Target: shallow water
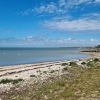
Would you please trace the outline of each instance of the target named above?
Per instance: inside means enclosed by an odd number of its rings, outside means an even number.
[[[0,48],[0,66],[10,65],[21,64],[41,62],[50,61],[65,60],[69,60],[76,59],[85,58],[89,56],[89,55],[84,54],[80,53],[80,50],[86,49],[84,48],[78,48],[72,47],[68,47],[66,48]]]

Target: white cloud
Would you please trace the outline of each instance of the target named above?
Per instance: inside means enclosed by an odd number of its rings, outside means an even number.
[[[96,31],[94,30],[99,31],[100,31],[100,20],[85,19],[79,19],[77,20],[67,20],[53,21],[48,21],[44,23],[44,26],[49,28],[52,29],[60,30],[65,31],[74,31],[72,32],[79,31]]]
[[[66,5],[66,1],[64,0],[59,0],[58,3],[59,3],[59,7],[62,7]]]
[[[88,3],[92,3],[93,0],[75,0],[79,3],[77,4]]]
[[[100,0],[95,0],[96,3],[100,3]]]
[[[41,37],[37,37],[29,36],[28,37],[22,38],[16,38],[18,39],[14,38],[10,39],[11,38],[1,39],[0,40],[0,45],[4,45],[3,46],[8,44],[11,43],[9,44],[16,46],[14,45],[18,46],[16,45],[20,46],[18,45],[27,46],[34,46],[32,47],[37,46],[55,46],[53,47],[60,46],[82,46],[91,45],[95,45],[100,44],[100,39],[93,38],[87,39],[82,39],[81,37],[81,39],[69,37],[65,38],[53,39],[44,38],[42,39]]]
[[[96,40],[92,38],[91,37],[90,41],[93,42]]]
[[[40,7],[33,8],[34,11],[40,14],[45,13],[52,13],[63,14],[67,13],[69,9],[74,8],[72,7],[77,6],[83,3],[87,3],[85,4],[90,3],[92,3],[94,1],[92,0],[58,0],[58,2],[57,3],[51,2],[47,4],[39,6]]]
[[[62,14],[66,14],[71,8],[77,7],[76,8],[81,4],[85,4],[96,3],[100,2],[100,0],[94,0],[96,1],[90,0],[59,0],[55,3],[56,2],[51,2],[44,4],[43,3],[36,7],[33,7],[31,10],[30,8],[25,11],[19,12],[23,15],[28,15],[34,13],[42,14],[46,13],[53,14],[60,14],[58,15]]]
[[[91,46],[96,45],[100,44],[100,40],[98,39],[91,38],[89,39],[80,39],[70,38],[66,38],[64,39],[51,39],[46,41],[46,45],[53,46],[88,46],[93,45]]]
[[[86,17],[92,19],[92,18],[96,19],[100,19],[100,13],[88,13],[90,14],[85,14],[81,17],[85,17],[86,19]]]
[[[56,5],[54,5],[56,4],[52,2],[46,5],[42,5],[39,7],[34,9],[37,13],[41,14],[42,13],[54,13],[57,9]]]

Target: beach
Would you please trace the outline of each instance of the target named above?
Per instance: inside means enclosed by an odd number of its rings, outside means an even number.
[[[87,66],[83,66],[82,63],[83,62],[87,63],[87,62],[91,60],[91,59],[100,58],[100,53],[87,53],[92,56],[88,57],[89,58],[84,58],[76,60],[68,60],[70,61],[66,60],[62,61],[44,62],[42,63],[28,64],[12,65],[10,66],[0,67],[0,80],[8,79],[13,80],[17,80],[21,79],[25,81],[19,82],[17,83],[21,85],[18,87],[23,86],[27,84],[29,85],[35,83],[42,83],[46,81],[44,80],[46,80],[58,77],[58,76],[65,75],[63,74],[69,75],[69,72],[64,72],[63,70],[68,63],[69,66],[67,67],[72,67],[69,65],[71,62],[75,62],[78,66],[84,67],[83,68]],[[6,84],[1,83],[0,86],[0,92],[1,94],[5,92],[10,91],[10,89],[16,86],[16,85],[9,82]]]
[[[100,100],[100,0],[0,0],[0,15],[1,13],[0,20],[0,100]]]
[[[100,53],[94,53],[96,52],[93,53],[89,52],[85,52],[85,54],[91,55],[87,58],[83,58],[76,60],[65,60],[59,61],[45,62],[30,64],[26,64],[12,65],[8,66],[0,67],[0,79],[5,78],[10,78],[15,79],[19,78],[28,79],[29,78],[31,74],[37,74],[37,71],[40,70],[43,72],[44,71],[49,71],[50,69],[53,70],[58,70],[60,66],[61,70],[62,69],[64,68],[60,65],[63,63],[66,63],[67,61],[67,63],[71,61],[81,62],[82,61],[86,61],[87,59],[96,58],[100,57]]]
[[[30,75],[35,74],[33,75],[37,75],[37,71],[40,70],[43,72],[44,71],[49,71],[50,69],[53,70],[58,70],[59,68],[60,66],[61,68],[61,64],[65,62],[69,62],[67,61],[59,61],[55,62],[46,62],[33,64],[29,64],[17,65],[10,66],[0,67],[0,79],[3,78],[11,78],[15,79],[18,78],[22,78],[27,80],[30,76]]]
[[[31,75],[33,75],[33,74],[37,76],[38,74],[39,69],[41,72],[54,70],[58,70],[60,69],[58,68],[63,69],[63,66],[60,65],[63,63],[67,63],[73,61],[77,61],[75,62],[81,63],[82,61],[86,61],[86,59],[95,58],[96,58],[100,57],[100,53],[88,53],[90,52],[86,53],[87,54],[92,55],[88,58],[84,58],[77,60],[68,60],[70,61],[66,60],[62,61],[46,62],[31,64],[26,64],[14,65],[8,66],[0,67],[0,80],[3,79],[7,79],[5,78],[9,79],[8,78],[12,79],[16,79],[21,78],[25,80],[29,80]]]

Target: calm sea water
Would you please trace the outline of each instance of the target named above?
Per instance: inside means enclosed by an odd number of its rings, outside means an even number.
[[[85,49],[83,48],[76,48],[72,47],[74,48],[70,47],[72,48],[0,48],[0,66],[11,65],[19,64],[32,63],[40,62],[49,61],[65,60],[69,60],[76,59],[85,58],[89,56],[84,54],[83,54],[78,51]]]

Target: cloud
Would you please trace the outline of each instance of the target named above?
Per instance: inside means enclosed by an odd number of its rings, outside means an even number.
[[[100,3],[100,0],[95,0],[96,3]]]
[[[48,2],[44,4],[45,3],[40,4],[42,3],[38,4],[39,5],[32,8],[26,9],[25,11],[21,11],[19,14],[25,15],[29,15],[34,13],[41,14],[48,14],[46,13],[51,14],[56,14],[60,15],[61,14],[65,14],[69,12],[69,10],[76,7],[76,8],[82,4],[85,4],[98,3],[100,0],[94,0],[96,1],[92,0],[59,0],[56,2],[52,1],[54,2]]]
[[[16,38],[12,37],[6,38],[0,38],[0,43],[13,43],[17,44],[18,43],[24,43],[28,44],[33,43],[39,43],[44,41],[44,38],[42,37],[35,36],[37,37],[30,36],[26,36],[28,37]]]
[[[52,13],[56,12],[57,8],[55,4],[56,3],[51,2],[50,3],[46,5],[42,5],[39,7],[34,9],[34,11],[35,11],[40,14],[43,13]]]
[[[24,10],[26,11],[17,12],[18,15],[29,16],[27,15],[33,14],[34,10],[29,8],[30,9]]]
[[[51,28],[49,29],[54,29],[64,31],[74,31],[72,32],[77,31],[96,31],[94,30],[99,31],[100,31],[100,20],[85,19],[79,19],[77,20],[67,20],[53,21],[48,21],[44,22],[43,26],[44,25],[46,27]]]
[[[100,20],[100,13],[88,13],[90,14],[85,14],[81,16],[87,18],[91,19],[95,19]]]
[[[76,0],[77,4],[88,3],[93,3],[93,0]]]
[[[8,46],[9,43],[9,46],[21,46],[36,47],[34,46],[38,47],[42,47],[40,46],[47,47],[51,47],[49,46],[53,47],[54,46],[55,47],[60,46],[64,47],[62,46],[84,46],[88,45],[86,46],[92,45],[96,45],[100,43],[100,40],[98,39],[93,38],[87,39],[79,39],[70,37],[66,38],[54,39],[43,38],[39,37],[27,36],[28,37],[20,38],[10,38],[0,39],[0,46]]]
[[[93,42],[96,40],[92,38],[91,37],[90,41]]]
[[[63,46],[61,47],[65,46],[69,47],[68,46],[70,47],[71,46],[91,46],[95,45],[93,46],[100,44],[100,40],[98,39],[91,38],[89,39],[80,39],[70,38],[67,38],[63,39],[53,39],[47,40],[46,45],[53,46],[57,46],[55,47],[60,46],[60,47]]]
[[[55,17],[59,16],[60,17],[65,15],[67,17],[68,16],[70,12],[72,12],[76,11],[76,13],[79,8],[80,10],[80,11],[86,8],[85,7],[85,6],[89,6],[90,5],[91,6],[99,3],[100,1],[100,0],[58,0],[57,2],[53,1],[52,2],[50,1],[46,2],[46,0],[44,1],[47,3],[43,3],[42,1],[37,4],[37,5],[32,8],[26,9],[25,11],[21,11],[21,12],[17,14],[28,16],[26,15],[30,15],[34,14],[32,15],[36,14],[38,16],[43,16],[41,17],[46,16],[50,16],[54,18]],[[83,15],[81,12],[81,17]]]
[[[59,3],[59,7],[62,7],[66,5],[66,0],[59,0],[58,3]]]
[[[28,36],[21,39],[21,40],[27,43],[32,43],[36,42],[39,43],[44,41],[44,38],[39,36],[34,37],[32,36]]]
[[[46,4],[43,4],[38,7],[33,8],[34,12],[41,14],[48,13],[56,14],[54,13],[59,14],[65,14],[71,9],[82,4],[88,4],[93,3],[93,0],[58,0],[58,2],[57,3],[53,2],[50,2]]]

